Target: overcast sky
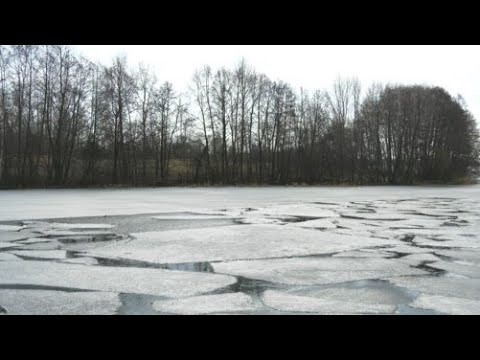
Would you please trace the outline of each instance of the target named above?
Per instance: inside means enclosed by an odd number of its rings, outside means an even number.
[[[156,73],[160,81],[171,81],[178,90],[183,91],[189,83],[195,70],[207,64],[215,68],[223,66],[233,67],[242,57],[259,72],[264,73],[274,80],[280,79],[290,83],[297,88],[303,87],[308,90],[329,89],[337,76],[357,76],[365,88],[372,82],[438,85],[443,87],[453,95],[461,94],[478,121],[480,117],[480,45],[443,45],[439,46],[427,45],[351,45],[214,45],[79,45],[74,47],[81,53],[94,61],[109,65],[112,58],[118,55],[126,55],[131,66],[140,63],[150,66]]]

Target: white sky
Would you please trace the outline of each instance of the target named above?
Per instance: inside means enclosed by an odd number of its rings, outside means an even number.
[[[435,85],[442,86],[454,96],[461,93],[476,119],[480,120],[480,46],[475,45],[246,45],[75,45],[78,51],[92,60],[108,65],[114,56],[126,55],[131,67],[143,62],[156,72],[160,81],[170,81],[178,91],[183,91],[189,83],[195,70],[207,64],[215,69],[222,66],[232,68],[242,57],[259,72],[264,73],[273,80],[283,80],[298,88],[303,87],[308,90],[329,89],[337,76],[357,76],[365,89],[373,82]]]

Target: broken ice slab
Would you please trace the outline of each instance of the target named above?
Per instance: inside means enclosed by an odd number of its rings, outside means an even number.
[[[19,245],[15,243],[1,242],[0,243],[0,249],[4,249],[16,247]]]
[[[223,214],[214,214],[190,213],[182,213],[174,214],[168,213],[164,215],[158,215],[152,216],[153,219],[162,220],[213,220],[231,218],[231,216],[227,216]]]
[[[325,314],[385,314],[392,313],[396,310],[396,305],[380,304],[370,304],[353,301],[345,301],[303,296],[294,295],[284,292],[275,291],[271,290],[267,290],[262,297],[264,304],[277,310],[291,312],[299,312]]]
[[[480,315],[480,300],[475,300],[455,297],[449,296],[450,297],[437,295],[420,294],[410,306],[425,309],[433,310],[444,314],[457,315]]]
[[[373,280],[363,280],[344,284],[340,284],[333,287],[328,287],[318,286],[294,288],[286,292],[292,295],[304,296],[314,298],[320,298],[326,300],[331,300],[349,302],[353,299],[360,304],[383,305],[406,305],[410,303],[415,296],[400,288],[394,286],[385,281]]]
[[[160,301],[154,302],[153,307],[156,310],[160,312],[188,315],[194,315],[218,313],[250,312],[260,309],[259,305],[255,303],[251,297],[243,293],[229,293],[225,294],[198,296],[180,299]]]
[[[85,256],[122,259],[129,259],[161,264],[168,263],[178,263],[248,259],[301,256],[306,256],[316,254],[327,254],[373,246],[394,245],[401,243],[399,241],[378,239],[358,236],[346,236],[313,230],[290,228],[271,225],[246,225],[244,226],[227,226],[219,228],[210,228],[200,231],[192,229],[132,234],[136,240],[125,243],[85,252]]]
[[[13,242],[24,239],[29,239],[27,238],[31,237],[36,235],[28,231],[12,232],[4,231],[0,231],[0,242]]]
[[[480,279],[470,279],[461,277],[439,276],[406,276],[402,277],[384,278],[396,286],[404,287],[417,292],[450,297],[457,297],[475,300],[480,299]]]
[[[92,224],[70,223],[47,222],[35,221],[23,221],[24,228],[35,229],[47,229],[70,230],[76,229],[81,230],[97,230],[110,229],[116,226],[108,224]]]
[[[480,249],[480,242],[478,238],[474,237],[462,237],[458,236],[451,236],[447,239],[438,237],[434,239],[435,238],[429,238],[422,236],[416,236],[413,240],[416,246],[430,247],[439,248],[447,248],[445,249],[454,248],[463,248]]]
[[[146,294],[170,297],[180,297],[191,296],[208,292],[231,285],[236,281],[235,277],[206,273],[201,273],[174,271],[155,269],[116,267],[89,266],[42,261],[13,261],[11,262],[0,262],[0,284],[7,285],[33,285],[103,291],[121,293],[129,293]]]
[[[419,253],[417,254],[413,254],[401,257],[399,261],[406,263],[412,266],[418,266],[425,263],[429,263],[430,267],[432,265],[430,263],[435,262],[440,260],[440,258],[430,253]]]
[[[284,284],[299,285],[329,284],[371,279],[376,279],[387,276],[424,275],[429,274],[422,270],[413,268],[406,264],[393,259],[371,258],[335,258],[321,257],[319,258],[304,258],[238,261],[215,263],[211,264],[217,273],[239,276]]]
[[[121,305],[118,295],[110,292],[69,292],[42,290],[4,289],[0,289],[0,305],[6,310],[7,314],[14,315],[113,315]]]
[[[375,249],[365,250],[359,250],[342,252],[334,255],[332,256],[334,257],[345,258],[343,257],[350,258],[390,258],[396,256],[392,253],[390,253],[383,251]]]
[[[332,222],[333,219],[316,219],[314,220],[310,220],[304,221],[300,223],[292,223],[288,224],[288,226],[318,229],[336,229],[338,225]]]
[[[57,260],[61,259],[65,259],[67,256],[67,252],[64,250],[52,250],[48,251],[34,250],[19,250],[15,251],[11,251],[12,254],[22,257],[41,259]]]
[[[430,267],[447,271],[456,274],[464,276],[469,278],[480,279],[480,267],[474,265],[472,266],[467,264],[463,264],[458,262],[442,261],[438,261],[433,263],[429,264]]]
[[[11,225],[4,225],[0,224],[0,233],[1,231],[10,232],[16,232],[24,228],[23,226]]]
[[[469,249],[467,250],[436,250],[435,253],[442,256],[446,256],[456,260],[458,260],[470,263],[474,265],[480,266],[480,250]]]
[[[67,263],[77,264],[90,265],[98,265],[98,260],[93,258],[87,257],[77,257],[75,258],[71,258],[63,260],[62,262]]]
[[[12,254],[4,252],[0,252],[0,261],[20,261],[22,260],[18,257]]]

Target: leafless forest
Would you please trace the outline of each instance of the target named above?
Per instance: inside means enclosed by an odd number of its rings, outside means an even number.
[[[452,96],[443,88],[414,85],[374,84],[364,88],[356,78],[340,78],[333,84],[324,84],[327,89],[309,93],[281,81],[274,81],[257,72],[241,59],[233,69],[204,67],[193,74],[189,90],[180,92],[142,66],[131,67],[125,58],[117,58],[106,68],[78,55],[68,46],[23,46],[0,46],[0,187],[13,187],[124,185],[135,186],[194,184],[405,184],[428,182],[465,182],[474,177],[478,168],[479,138],[475,120],[460,96]]]

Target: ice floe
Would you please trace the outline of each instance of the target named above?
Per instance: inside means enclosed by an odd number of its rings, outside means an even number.
[[[225,219],[230,217],[223,215],[219,215],[197,214],[179,214],[171,215],[173,214],[169,214],[167,215],[157,215],[152,217],[153,219],[162,220],[210,220]]]
[[[14,255],[9,253],[4,252],[0,252],[0,261],[16,261],[21,260],[21,259]]]
[[[30,238],[28,239],[19,241],[18,244],[23,244],[27,245],[28,244],[32,244],[45,243],[52,242],[52,239],[44,238]]]
[[[122,304],[117,294],[109,292],[70,292],[39,290],[7,289],[0,289],[0,304],[10,315],[113,315]]]
[[[8,225],[4,225],[0,224],[0,231],[11,232],[16,232],[24,228],[23,227],[23,226]]]
[[[35,229],[50,229],[71,230],[75,229],[84,230],[97,230],[110,229],[115,227],[109,224],[92,224],[70,223],[47,222],[31,221],[23,221],[24,228]]]
[[[360,250],[356,251],[350,251],[342,252],[338,254],[334,254],[333,257],[337,257],[344,258],[342,257],[359,258],[390,258],[395,256],[394,254],[379,250]]]
[[[4,249],[11,248],[19,246],[18,245],[14,243],[2,242],[0,242],[0,249]]]
[[[446,256],[457,260],[462,260],[471,263],[471,264],[480,266],[480,251],[471,249],[467,250],[436,250],[435,253],[442,256]]]
[[[12,254],[22,257],[41,259],[47,259],[54,260],[65,259],[67,255],[66,251],[64,250],[57,250],[45,251],[37,250],[39,251],[33,250],[20,250],[16,251],[11,251]]]
[[[310,289],[301,288],[288,291],[289,294],[309,297],[314,298],[320,298],[326,300],[331,300],[347,302],[356,302],[361,304],[382,305],[391,305],[396,306],[399,304],[408,304],[412,298],[411,294],[407,294],[399,288],[395,288],[391,286],[386,286],[387,283],[380,281],[363,281],[361,282],[352,283],[355,287],[340,287],[318,288],[314,287]]]
[[[405,256],[399,259],[399,261],[407,263],[411,265],[412,266],[418,266],[425,263],[429,263],[438,261],[441,259],[436,256],[430,253],[420,253],[418,254],[414,254]],[[431,264],[428,265],[431,266]]]
[[[417,236],[412,240],[416,245],[425,247],[444,248],[465,248],[480,249],[480,243],[479,239],[473,238],[468,238],[464,237],[464,238],[457,237],[450,239],[442,239],[438,238],[434,240],[423,237]]]
[[[235,283],[236,279],[233,277],[222,275],[203,273],[172,271],[157,269],[117,267],[89,266],[41,261],[13,261],[11,262],[0,262],[0,284],[25,285],[35,285],[105,291],[109,292],[145,294],[170,297],[185,297],[209,292]]]
[[[325,254],[357,249],[370,246],[393,245],[401,242],[393,240],[386,240],[357,236],[346,236],[314,230],[292,228],[269,225],[246,225],[244,226],[229,226],[196,230],[192,229],[132,234],[136,240],[121,244],[88,251],[84,255],[95,257],[130,259],[156,263],[178,263],[208,261],[213,261],[301,256],[316,254]]]
[[[318,219],[314,220],[311,220],[305,221],[298,223],[291,223],[287,225],[289,226],[319,229],[335,229],[337,228],[337,224],[336,224],[331,220],[333,219]]]
[[[455,315],[480,315],[480,301],[468,299],[435,295],[422,294],[416,298],[416,300],[409,306],[425,309],[430,309],[441,313]]]
[[[386,278],[385,279],[398,286],[404,287],[414,291],[436,295],[466,298],[474,300],[480,299],[480,279],[469,279],[464,277],[434,276],[407,276],[403,277]]]
[[[259,305],[256,304],[251,297],[243,293],[229,293],[223,294],[191,297],[187,298],[154,302],[153,308],[159,312],[179,314],[190,315],[202,314],[223,313],[246,312],[251,312],[259,309]]]
[[[77,264],[90,265],[98,265],[98,260],[93,258],[87,257],[79,257],[77,258],[70,258],[62,261],[62,262],[67,263]]]
[[[33,235],[32,233],[28,232],[22,232],[24,231],[16,232],[0,231],[0,242],[11,242],[29,238]]]
[[[261,298],[265,305],[280,311],[295,312],[317,313],[322,314],[378,314],[393,313],[397,307],[393,305],[360,303],[353,300],[349,301],[336,300],[294,295],[284,292],[270,290],[266,290]]]
[[[476,266],[472,266],[467,264],[456,262],[439,261],[429,264],[430,267],[443,270],[460,275],[470,278],[480,279],[480,267]]]
[[[220,273],[291,285],[297,284],[302,285],[329,284],[380,278],[386,276],[415,275],[424,275],[429,274],[422,270],[413,268],[406,264],[392,259],[372,258],[335,258],[321,257],[319,258],[302,258],[224,262],[211,264],[216,272]]]

